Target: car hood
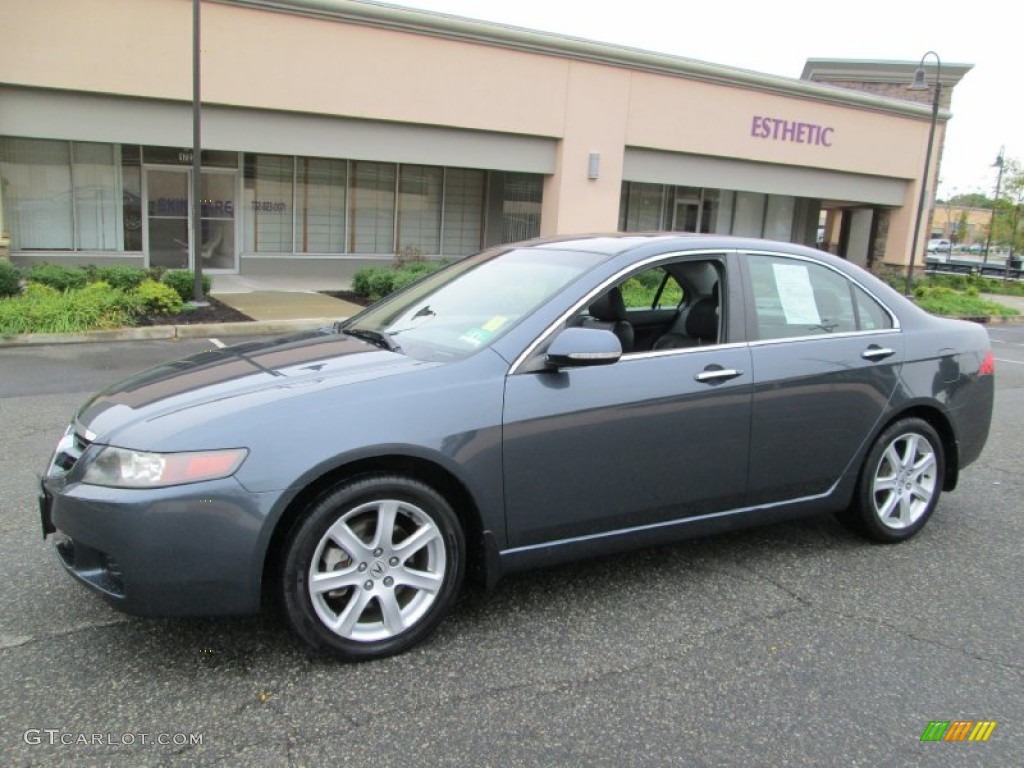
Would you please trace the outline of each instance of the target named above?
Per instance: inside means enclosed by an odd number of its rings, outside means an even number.
[[[416,360],[348,336],[318,331],[273,340],[210,350],[144,371],[102,391],[82,406],[75,418],[76,431],[90,441],[104,442],[117,437],[113,434],[124,426],[177,414],[183,411],[212,403],[245,399],[255,402],[287,397],[312,389],[318,390],[439,365]]]

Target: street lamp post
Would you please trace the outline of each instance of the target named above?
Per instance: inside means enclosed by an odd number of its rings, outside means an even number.
[[[192,257],[194,275],[192,304],[196,306],[209,306],[204,300],[202,285],[202,247],[201,150],[200,37],[200,0],[192,0],[192,13],[193,105],[192,179]]]
[[[912,246],[908,261],[905,288],[905,293],[910,296],[912,289],[912,285],[914,261],[921,228],[921,220],[925,210],[929,174],[941,92],[941,58],[933,51],[928,51],[922,56],[919,66],[915,71],[913,81],[908,90],[922,91],[928,89],[925,79],[924,61],[930,55],[935,57],[937,64],[935,91],[933,100],[930,127],[918,208],[912,241]]]
[[[998,167],[998,171],[997,180],[990,219],[990,223],[985,245],[983,259],[983,264],[987,264],[992,236],[992,232],[994,225],[994,220],[999,197],[1004,166],[1004,158],[1005,146],[1001,146],[997,158],[993,165]]]

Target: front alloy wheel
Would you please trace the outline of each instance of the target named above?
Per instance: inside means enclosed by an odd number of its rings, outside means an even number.
[[[932,513],[940,497],[944,472],[944,456],[941,440],[929,423],[917,418],[908,418],[890,425],[876,440],[866,458],[854,502],[840,517],[848,525],[869,538],[883,542],[898,542],[911,537],[923,527]]]
[[[458,589],[463,573],[463,536],[459,522],[447,502],[431,488],[408,477],[376,476],[341,485],[318,502],[290,538],[285,563],[285,607],[296,631],[314,646],[351,659],[373,658],[398,653],[424,638],[439,622]]]

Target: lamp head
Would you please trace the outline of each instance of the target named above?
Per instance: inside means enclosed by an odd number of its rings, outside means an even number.
[[[928,86],[925,81],[925,72],[924,68],[919,66],[915,71],[913,81],[907,88],[908,90],[915,91],[923,91],[928,90]]]

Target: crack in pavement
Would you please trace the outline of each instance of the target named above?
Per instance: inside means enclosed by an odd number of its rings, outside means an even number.
[[[122,625],[130,623],[130,619],[124,618],[78,624],[64,629],[49,631],[26,635],[0,634],[0,651],[7,650],[36,643],[43,640],[66,637],[79,632],[94,629]]]
[[[1024,672],[1024,664],[1003,661],[969,652],[966,648],[948,644],[929,637],[922,636],[877,617],[852,614],[836,610],[812,600],[781,583],[765,575],[750,568],[741,562],[736,561],[732,563],[742,571],[753,576],[755,580],[767,582],[805,606],[825,614],[849,620],[875,625],[916,642],[923,643],[962,655],[967,658],[1015,672]]]

